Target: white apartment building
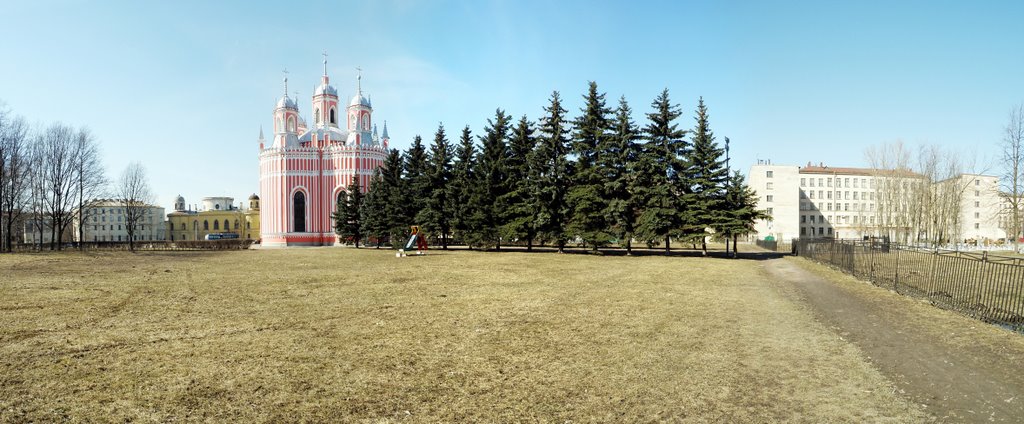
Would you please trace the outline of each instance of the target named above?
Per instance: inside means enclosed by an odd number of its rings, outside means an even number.
[[[763,239],[770,236],[778,240],[789,240],[799,237],[800,191],[798,184],[799,167],[792,165],[774,165],[765,160],[751,167],[749,178],[749,185],[758,195],[759,200],[757,209],[765,210],[773,218],[768,220],[758,220],[754,227],[758,238]]]
[[[749,176],[750,186],[758,195],[758,208],[769,211],[772,220],[759,220],[754,226],[757,238],[762,239],[768,236],[787,241],[797,237],[812,238],[862,238],[866,236],[888,236],[908,242],[926,239],[940,238],[947,242],[960,242],[966,240],[997,240],[1006,236],[999,226],[1000,199],[998,192],[998,177],[964,174],[953,179],[930,184],[923,175],[905,171],[882,171],[864,168],[830,167],[823,164],[800,167],[791,165],[772,165],[767,161],[752,166]],[[960,200],[959,214],[950,214],[939,223],[932,222],[922,212],[923,205],[936,210],[955,200],[958,196]]]
[[[83,207],[84,229],[83,238],[84,242],[128,242],[128,237],[125,216],[125,210],[122,204],[116,199],[101,199],[89,203]],[[135,232],[135,241],[160,241],[165,240],[166,235],[163,206],[146,205],[144,213]],[[79,226],[78,215],[76,210],[73,226],[73,236],[77,242],[79,235]]]

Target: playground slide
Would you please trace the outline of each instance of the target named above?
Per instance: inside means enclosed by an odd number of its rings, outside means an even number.
[[[417,234],[412,234],[404,249],[407,250],[411,250],[415,243],[418,236]]]

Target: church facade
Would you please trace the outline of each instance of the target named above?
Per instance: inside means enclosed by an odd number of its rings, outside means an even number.
[[[320,246],[338,243],[331,214],[336,211],[338,201],[344,198],[346,188],[354,178],[358,178],[362,191],[366,191],[374,171],[384,163],[389,143],[386,121],[380,136],[372,119],[372,103],[361,91],[361,74],[357,79],[357,92],[346,105],[339,102],[337,91],[329,82],[325,55],[323,76],[312,97],[312,127],[299,114],[298,104],[287,95],[287,78],[284,79],[285,93],[278,101],[273,112],[273,139],[268,146],[261,128],[259,137],[260,213],[260,231],[261,243],[266,246]]]

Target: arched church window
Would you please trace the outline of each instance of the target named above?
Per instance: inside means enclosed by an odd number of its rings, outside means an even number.
[[[337,204],[339,205],[346,201],[347,199],[345,190],[341,190],[337,195]]]
[[[219,221],[215,220],[214,221],[214,227],[213,225],[214,230],[219,230]]]
[[[204,220],[203,227],[204,230],[209,230],[209,222],[206,220]]]
[[[305,223],[305,196],[303,192],[299,191],[293,195],[293,232],[306,232]]]
[[[228,230],[230,229],[229,222],[226,218],[223,225],[224,230]]]
[[[332,124],[336,124],[336,110],[332,107],[330,110],[329,123]]]
[[[238,220],[235,220],[234,225],[234,229],[236,229],[236,230],[240,228],[240,225]]]
[[[316,124],[320,124],[321,122],[321,120],[320,111],[318,107],[314,112],[315,120]]]
[[[186,225],[183,221],[180,226],[180,230],[186,230]]]
[[[246,222],[246,228],[247,230],[251,229],[251,227],[250,222]]]
[[[370,129],[369,126],[369,117],[368,115],[364,115],[363,118],[363,130],[367,131]]]
[[[292,132],[296,131],[296,122],[293,116],[288,119],[288,130]]]

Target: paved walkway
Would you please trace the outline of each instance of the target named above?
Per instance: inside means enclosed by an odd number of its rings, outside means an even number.
[[[951,312],[939,310],[919,300],[898,295],[887,290],[844,278],[825,278],[804,268],[801,259],[778,259],[764,260],[763,265],[768,274],[791,285],[796,296],[811,307],[818,319],[835,330],[839,336],[859,347],[873,365],[894,382],[903,395],[919,404],[941,422],[1024,422],[1024,335],[1013,333]]]

